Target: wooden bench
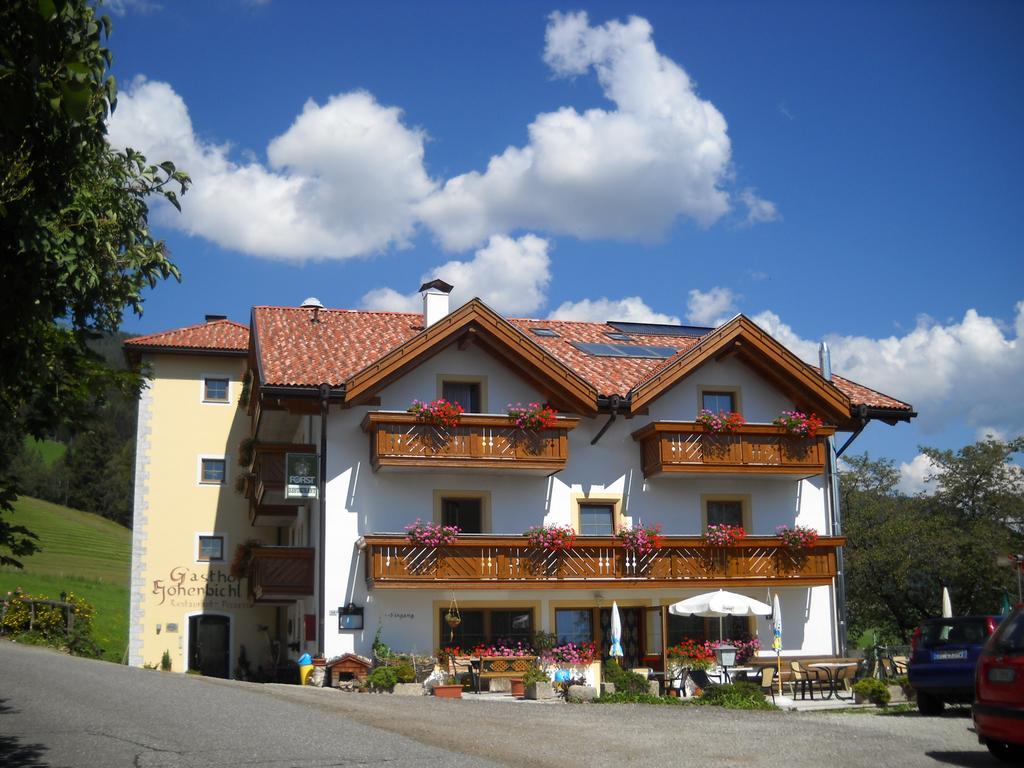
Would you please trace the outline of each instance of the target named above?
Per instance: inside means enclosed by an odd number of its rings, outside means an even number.
[[[481,693],[481,680],[496,678],[519,678],[531,668],[535,666],[538,656],[506,657],[490,657],[486,656],[472,661],[477,693]]]

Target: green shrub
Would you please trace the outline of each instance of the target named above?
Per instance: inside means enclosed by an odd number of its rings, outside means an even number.
[[[621,693],[632,696],[649,694],[649,690],[647,678],[640,674],[623,670],[616,659],[612,659],[603,666],[604,680],[615,685],[616,693]]]
[[[546,673],[538,667],[534,666],[527,670],[522,676],[523,685],[528,685],[536,683],[551,683],[550,679]]]
[[[874,704],[881,706],[887,705],[890,700],[891,696],[886,684],[881,680],[873,678],[868,678],[857,682],[853,685],[852,689],[855,694],[865,697]]]
[[[160,665],[160,669],[163,671],[171,671],[172,667],[172,663],[170,655],[169,650],[165,650],[161,658]]]
[[[401,683],[411,683],[416,681],[416,675],[412,664],[408,662],[403,662],[392,667],[395,670],[397,681]]]
[[[395,668],[384,666],[378,666],[371,671],[367,677],[367,682],[372,690],[381,690],[392,691],[398,681],[398,676]]]
[[[765,700],[760,688],[756,683],[744,681],[739,681],[729,684],[716,684],[704,689],[702,695],[696,698],[694,703],[701,705],[719,706],[729,709],[760,710],[769,710],[777,708]]]

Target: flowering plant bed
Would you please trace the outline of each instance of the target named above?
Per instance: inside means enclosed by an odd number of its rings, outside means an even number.
[[[706,527],[705,538],[708,543],[714,546],[725,546],[742,540],[746,535],[745,529],[741,526],[737,525],[719,524],[713,524]]]
[[[560,551],[570,549],[574,542],[576,534],[573,528],[569,526],[551,525],[553,526],[538,526],[530,528],[524,534],[528,539],[531,546],[545,549],[549,551]]]
[[[621,530],[615,535],[623,543],[625,550],[641,555],[647,555],[662,545],[662,527],[660,523],[652,527],[637,527],[627,530]]]
[[[524,406],[523,403],[507,404],[506,411],[508,417],[518,429],[530,431],[538,431],[554,427],[557,422],[557,412],[551,407],[545,403],[532,402]]]
[[[815,545],[819,535],[815,529],[806,526],[796,525],[792,527],[785,525],[781,525],[776,528],[776,534],[780,539],[784,545],[790,549],[797,550],[807,549]]]
[[[744,417],[739,412],[721,411],[717,414],[705,409],[700,411],[696,421],[703,426],[705,430],[714,433],[733,433],[746,424]]]
[[[553,648],[545,655],[545,660],[558,664],[584,666],[591,664],[598,656],[598,650],[595,642],[574,643],[570,642]]]
[[[683,638],[678,644],[671,646],[667,649],[667,656],[670,662],[693,669],[708,670],[715,662],[714,646],[708,641],[699,641],[692,638]]]
[[[782,427],[791,435],[801,437],[814,438],[819,430],[823,425],[823,421],[813,413],[809,415],[799,411],[784,411],[780,416],[773,420],[774,425]]]
[[[459,526],[449,525],[445,526],[438,523],[422,521],[418,519],[413,523],[405,526],[406,540],[410,543],[433,547],[453,544],[457,541],[460,530]]]
[[[493,644],[480,644],[473,648],[471,655],[478,657],[503,657],[508,658],[531,657],[536,655],[534,649],[527,643],[520,641],[515,641],[503,639]]]
[[[408,413],[413,413],[423,422],[449,428],[458,426],[461,416],[464,412],[463,408],[458,402],[452,403],[442,398],[427,403],[423,401],[414,400],[408,409]]]

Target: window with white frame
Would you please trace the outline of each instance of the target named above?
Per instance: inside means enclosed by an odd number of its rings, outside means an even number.
[[[202,562],[218,562],[224,560],[224,536],[220,534],[199,534],[197,537],[197,549],[196,560]]]
[[[225,403],[229,402],[229,393],[230,381],[228,377],[216,375],[204,375],[202,379],[202,396],[203,402],[216,403]]]

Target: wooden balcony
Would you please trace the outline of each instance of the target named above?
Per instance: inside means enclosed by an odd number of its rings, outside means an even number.
[[[314,548],[282,547],[253,547],[247,573],[249,598],[256,603],[285,603],[304,597],[312,596],[314,592],[315,552]]]
[[[682,587],[731,587],[762,585],[827,584],[836,576],[836,550],[846,542],[842,537],[820,537],[814,547],[793,552],[774,537],[750,537],[727,547],[711,546],[701,537],[664,537],[662,546],[646,557],[627,552],[617,538],[580,537],[569,551],[554,553],[532,547],[524,536],[462,535],[456,544],[435,548],[409,544],[402,534],[380,534],[364,536],[367,581],[377,588],[430,589],[572,589],[601,587],[634,588]]]
[[[309,444],[275,443],[257,443],[253,451],[253,461],[245,483],[245,494],[249,501],[250,523],[255,526],[269,526],[286,527],[293,522],[297,513],[297,506],[305,502],[300,499],[284,499],[285,473],[285,454],[290,453],[316,453],[316,446]]]
[[[362,423],[362,429],[370,435],[370,457],[374,471],[385,468],[427,469],[448,468],[520,472],[544,475],[563,470],[568,459],[568,431],[576,427],[578,419],[559,417],[556,427],[535,432],[521,430],[511,426],[507,417],[492,415],[462,415],[458,427],[450,428],[424,423],[411,413],[378,411],[367,414]]]
[[[811,476],[823,473],[827,452],[826,438],[835,432],[834,427],[822,427],[815,438],[801,438],[790,435],[783,428],[772,425],[745,425],[733,433],[719,434],[707,432],[701,424],[690,422],[654,422],[633,433],[633,439],[640,443],[643,473],[645,477],[670,473],[731,473]]]

